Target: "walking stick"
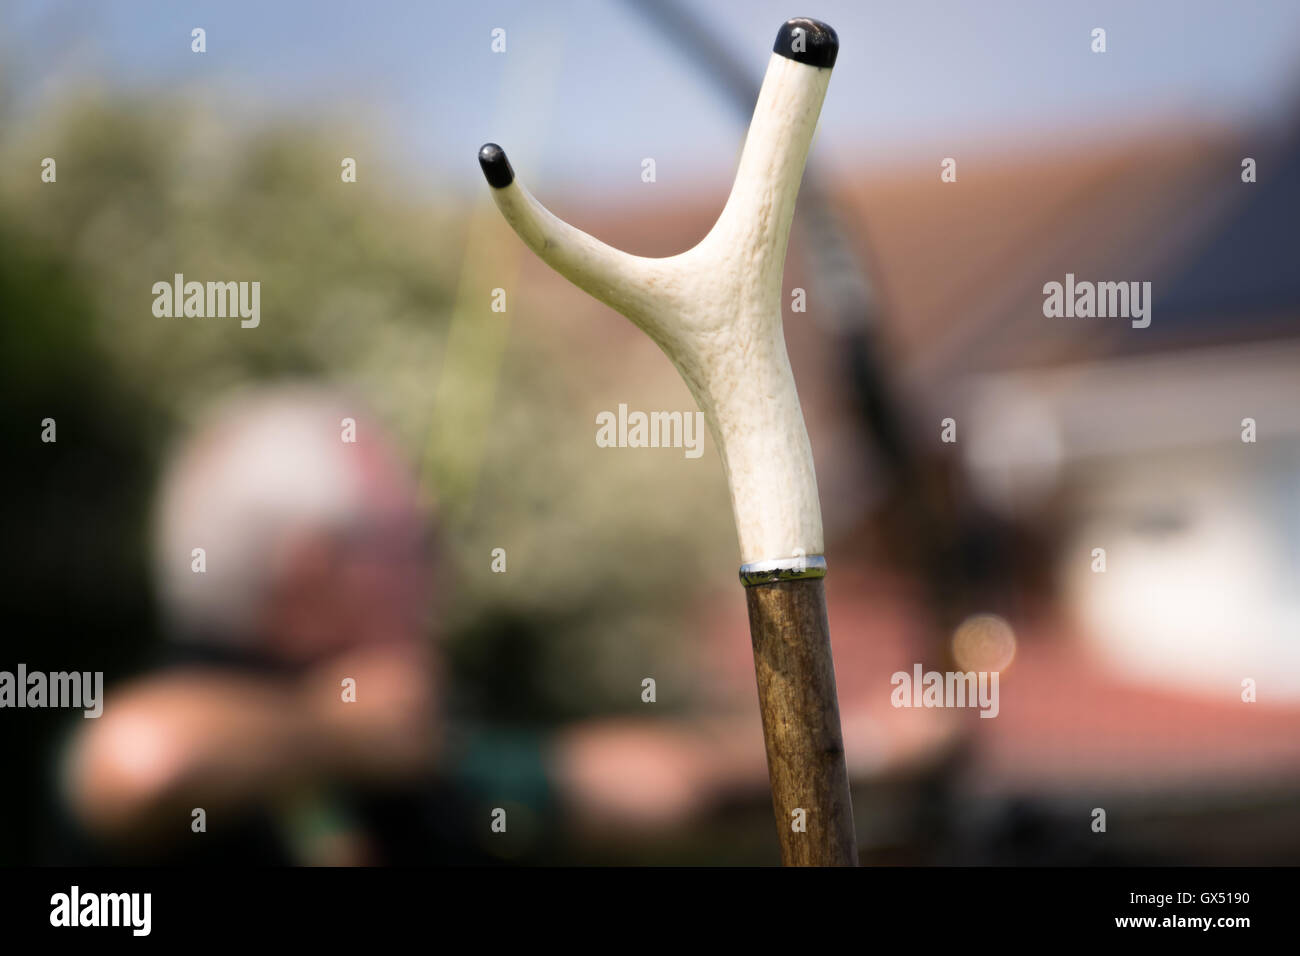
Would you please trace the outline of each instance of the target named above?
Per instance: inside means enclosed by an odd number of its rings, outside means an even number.
[[[715,226],[696,247],[673,257],[653,259],[620,252],[553,216],[518,182],[501,146],[486,144],[478,157],[498,208],[522,240],[557,272],[628,318],[651,337],[675,365],[705,415],[727,474],[740,547],[773,804],[784,865],[856,865],[857,853],[829,639],[824,590],[823,531],[811,450],[783,338],[781,291],[786,246],[800,180],[838,49],[836,32],[819,21],[797,17],[781,26],[763,81],[731,194]]]

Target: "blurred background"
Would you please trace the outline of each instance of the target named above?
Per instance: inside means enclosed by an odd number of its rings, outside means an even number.
[[[179,636],[159,548],[184,449],[287,403],[291,429],[333,429],[355,414],[402,528],[427,527],[432,545],[402,568],[419,567],[423,688],[391,727],[437,725],[427,749],[381,783],[404,794],[403,810],[370,805],[371,770],[314,764],[287,783],[253,768],[233,807],[279,807],[261,847],[288,862],[389,862],[395,854],[302,850],[320,817],[431,862],[770,863],[777,859],[730,505],[717,452],[596,447],[599,411],[694,409],[688,390],[649,339],[538,263],[498,217],[474,161],[482,142],[501,142],[522,181],[560,217],[631,253],[668,256],[698,242],[722,207],[776,28],[790,15],[813,15],[837,28],[842,46],[797,211],[784,289],[806,289],[807,312],[786,314],[786,337],[810,432],[826,520],[831,629],[863,862],[917,864],[1296,864],[1300,859],[1300,13],[1295,3],[877,4],[588,2],[546,4],[7,3],[0,10],[0,354],[6,459],[2,669],[104,671],[108,738],[116,695],[150,726],[172,728]],[[119,790],[65,763],[113,751],[65,711],[3,710],[2,862],[111,862],[164,806],[202,806],[182,782],[111,819],[85,809]],[[389,602],[383,587],[357,585],[357,633],[300,655],[212,652],[183,661],[274,692],[265,714],[276,727],[306,674],[328,673],[340,645],[372,641],[365,601]],[[1001,669],[1000,714],[891,708],[891,673],[926,669]],[[1044,319],[1042,286],[1065,277],[1153,283],[1152,321]],[[178,273],[193,281],[260,281],[261,323],[154,316],[152,285]],[[356,465],[232,441],[226,464],[257,461],[288,482],[280,510]],[[349,498],[347,530],[390,528]],[[319,613],[334,577],[303,591]],[[235,780],[218,760],[190,772]],[[509,809],[507,833],[489,829],[496,807]],[[56,419],[58,443],[40,441],[42,419]]]

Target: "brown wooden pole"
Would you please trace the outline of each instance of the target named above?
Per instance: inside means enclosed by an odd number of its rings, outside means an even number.
[[[857,848],[829,637],[823,580],[819,577],[750,585],[746,589],[750,626],[772,795],[783,866],[857,866]],[[796,809],[804,809],[804,832],[796,829]]]

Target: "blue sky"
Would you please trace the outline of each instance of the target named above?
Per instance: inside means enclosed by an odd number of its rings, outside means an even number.
[[[139,0],[97,4],[35,0],[11,0],[0,8],[0,77],[28,114],[70,84],[88,82],[137,90],[164,89],[232,97],[270,115],[324,113],[380,128],[395,165],[425,172],[445,186],[476,187],[475,149],[485,140],[501,141],[529,185],[621,187],[638,180],[641,157],[655,157],[661,182],[695,184],[728,179],[745,122],[665,38],[622,0],[555,2],[412,3],[372,0],[363,3],[191,2]],[[842,51],[824,111],[818,154],[843,165],[885,163],[1014,141],[1054,145],[1094,141],[1112,131],[1172,119],[1241,124],[1278,123],[1300,102],[1300,3],[1154,0],[1104,3],[1010,2],[784,2],[718,0],[689,4],[703,23],[761,74],[779,23],[792,14],[816,16],[839,31]],[[208,54],[196,57],[188,48],[193,25],[207,29]],[[1099,56],[1088,49],[1094,26],[1107,28],[1109,51]],[[507,30],[507,54],[489,50],[493,27]]]

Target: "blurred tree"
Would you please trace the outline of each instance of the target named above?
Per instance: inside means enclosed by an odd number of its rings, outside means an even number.
[[[434,401],[457,284],[493,263],[464,263],[469,210],[461,200],[404,182],[371,157],[358,183],[341,183],[336,143],[346,138],[328,119],[249,124],[240,110],[174,97],[142,100],[95,95],[72,98],[8,128],[0,185],[0,300],[6,448],[10,451],[5,618],[13,659],[35,667],[104,669],[108,680],[125,675],[157,641],[147,578],[150,499],[162,450],[211,402],[239,385],[300,376],[335,384],[369,404],[426,470]],[[693,599],[706,588],[734,583],[716,575],[734,548],[725,485],[714,454],[690,462],[673,450],[611,454],[594,446],[594,409],[644,397],[650,407],[694,409],[669,365],[655,353],[634,383],[608,368],[599,338],[557,342],[551,322],[609,322],[607,315],[558,315],[548,285],[512,289],[512,324],[493,387],[483,390],[491,424],[473,487],[443,536],[452,564],[446,620],[458,709],[483,719],[537,723],[640,707],[640,679],[659,679],[658,713],[684,704],[698,679],[684,623]],[[261,322],[256,329],[241,329],[237,320],[154,317],[151,286],[178,273],[199,281],[261,281]],[[44,416],[58,418],[58,445],[42,446],[38,426]],[[25,740],[26,766],[50,750],[44,737]],[[490,572],[492,548],[508,548],[509,573]],[[42,157],[58,159],[58,183],[40,182]],[[498,224],[492,251],[517,240]],[[5,801],[28,800],[23,789],[6,788]],[[493,321],[485,294],[483,322]]]

